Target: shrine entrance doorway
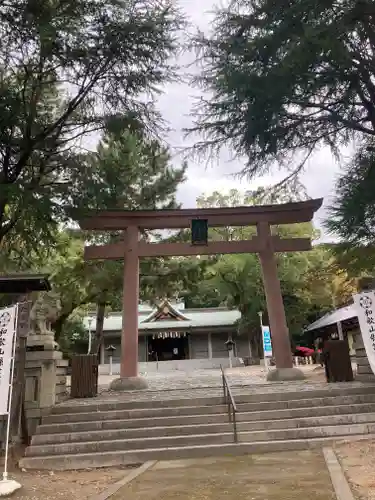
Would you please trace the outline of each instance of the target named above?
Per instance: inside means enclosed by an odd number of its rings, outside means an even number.
[[[112,210],[88,212],[85,217],[78,219],[81,229],[113,232],[122,230],[124,238],[116,243],[98,246],[89,246],[85,248],[85,259],[124,259],[124,276],[123,319],[121,345],[121,377],[112,383],[112,390],[128,390],[148,387],[146,381],[138,375],[138,313],[139,291],[139,259],[143,257],[254,253],[259,255],[261,265],[276,365],[276,369],[269,372],[268,379],[273,380],[297,380],[305,377],[302,372],[294,367],[289,336],[275,256],[275,252],[291,252],[311,250],[311,238],[282,238],[272,232],[272,226],[312,221],[315,212],[322,206],[322,198],[303,202],[274,205],[196,209],[125,211]],[[141,231],[149,230],[178,229],[191,228],[192,234],[191,243],[150,243],[140,237]],[[208,241],[208,229],[214,227],[255,226],[258,234],[250,239],[239,241]]]
[[[148,341],[149,351],[149,361],[160,361],[183,360],[189,358],[189,348],[187,335],[173,334],[166,336],[162,334],[156,334]]]

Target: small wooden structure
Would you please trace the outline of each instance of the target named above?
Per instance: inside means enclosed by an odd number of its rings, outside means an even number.
[[[17,300],[13,300],[12,303],[21,302],[25,295],[35,291],[50,291],[51,287],[48,279],[48,275],[42,274],[28,274],[14,273],[16,274],[11,274],[0,276],[0,294],[8,294],[17,297]]]
[[[71,374],[71,398],[85,398],[98,396],[98,358],[96,354],[90,355],[85,354],[83,355],[75,355],[72,357]]]
[[[325,363],[327,382],[350,382],[354,380],[347,340],[328,340],[325,342],[324,353]]]

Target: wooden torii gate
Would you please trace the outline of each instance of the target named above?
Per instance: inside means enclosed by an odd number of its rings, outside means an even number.
[[[85,230],[112,231],[124,231],[124,241],[98,246],[89,246],[85,248],[85,259],[124,259],[124,283],[120,378],[112,383],[112,389],[123,390],[146,387],[146,383],[138,374],[138,312],[139,290],[139,259],[143,257],[207,255],[216,254],[259,253],[262,268],[268,313],[276,362],[276,369],[270,372],[270,379],[275,380],[289,380],[303,378],[302,372],[293,366],[289,335],[275,257],[275,252],[290,252],[311,250],[311,238],[282,238],[271,235],[271,226],[312,221],[315,212],[322,206],[323,199],[315,199],[302,202],[248,207],[163,210],[120,211],[116,210],[100,211],[89,211],[79,221],[80,227]],[[139,239],[140,230],[182,229],[192,227],[196,221],[202,222],[206,227],[249,226],[256,226],[258,234],[249,240],[235,241],[209,241],[196,245],[189,243],[150,243]]]

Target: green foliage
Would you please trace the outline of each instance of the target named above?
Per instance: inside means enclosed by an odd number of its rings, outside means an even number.
[[[268,321],[261,269],[258,256],[253,254],[205,257],[142,259],[140,265],[140,299],[154,303],[165,298],[184,298],[188,307],[209,307],[226,306],[239,309],[242,315],[237,329],[242,334],[250,334],[254,354],[261,355],[261,343],[258,312],[264,311],[264,322]],[[83,345],[87,345],[87,339],[82,329],[82,317],[96,305],[101,304],[112,310],[122,310],[123,265],[121,261],[96,261],[84,262],[83,257],[83,247],[88,236],[78,231],[62,231],[56,234],[56,247],[43,249],[44,254],[30,254],[29,259],[34,261],[34,270],[50,273],[54,296],[59,297],[60,306],[59,314],[53,326],[58,340],[65,352],[81,351]],[[347,274],[344,264],[337,259],[334,248],[319,244],[310,252],[277,255],[278,269],[289,328],[294,340],[300,342],[302,329],[327,311],[348,301],[356,287],[355,276]],[[256,196],[248,194],[245,201],[245,194],[233,190],[228,197],[219,193],[201,197],[199,203],[206,206],[220,202],[224,207],[241,200],[249,204],[256,202]],[[305,223],[272,228],[282,237],[315,237],[315,231],[311,223]],[[141,177],[137,177],[130,167],[131,161],[125,153],[124,160],[119,162],[134,180],[127,202],[130,209],[132,199],[138,201],[139,191],[137,181],[142,188]],[[230,232],[230,239],[250,238],[255,232],[250,228],[243,228],[243,233]],[[227,227],[210,236],[224,241],[228,238]],[[112,157],[111,149],[118,151],[119,143],[115,141],[103,157],[103,162]],[[175,194],[169,189],[165,202],[169,206]],[[109,182],[103,182],[103,192],[110,192]],[[155,185],[162,191],[162,174]],[[147,172],[148,168],[139,167],[139,172]],[[119,236],[114,233],[107,238],[111,239]],[[102,235],[97,240],[106,241],[106,237]],[[181,238],[180,234],[172,238],[177,241]],[[181,178],[176,176],[176,188]],[[161,171],[166,166],[160,161]],[[186,238],[186,232],[182,232],[182,239]],[[134,169],[138,168],[135,160]],[[160,196],[158,203],[163,203]]]
[[[251,176],[263,174],[277,164],[290,168],[289,182],[302,170],[311,154],[323,146],[329,146],[336,156],[343,145],[354,144],[357,151],[337,183],[335,200],[330,212],[327,228],[344,242],[359,245],[372,245],[374,240],[374,199],[375,74],[374,55],[375,46],[373,4],[370,0],[350,0],[343,2],[328,2],[321,0],[274,1],[270,0],[233,0],[228,6],[217,9],[210,35],[200,34],[194,40],[202,67],[202,73],[194,82],[211,93],[209,98],[204,98],[197,104],[195,132],[200,132],[204,137],[196,146],[198,150],[217,151],[225,144],[248,161],[243,171]]]
[[[356,282],[337,264],[333,251],[325,246],[314,246],[313,251],[282,254],[277,255],[278,270],[289,329],[292,337],[300,343],[303,328],[326,312],[347,302],[355,290]],[[202,307],[224,305],[239,309],[241,316],[238,328],[239,333],[250,334],[253,353],[261,356],[261,341],[258,312],[264,312],[264,321],[267,322],[267,310],[260,263],[257,255],[253,254],[220,256],[206,271],[205,279],[201,280],[198,288],[187,294],[188,303]],[[288,186],[284,186],[279,198],[267,189],[261,188],[255,192],[242,193],[237,190],[231,190],[227,195],[217,192],[198,198],[199,205],[205,207],[214,206],[251,205],[270,200],[272,195],[272,203],[290,201],[295,201],[295,195]],[[318,234],[311,223],[291,224],[271,228],[273,233],[283,237],[309,237],[313,240]],[[218,228],[212,230],[212,238],[224,240],[242,239],[251,237],[256,233],[254,228]]]
[[[303,328],[337,306],[343,305],[349,301],[352,293],[356,291],[356,280],[350,280],[346,273],[339,269],[330,250],[320,246],[315,246],[312,251],[289,254],[278,254],[278,271],[288,324],[292,338],[301,339]],[[253,352],[261,355],[261,341],[258,314],[261,310],[264,314],[264,322],[267,322],[267,309],[260,263],[256,254],[247,254],[245,255],[224,255],[210,268],[210,272],[205,281],[201,282],[193,303],[202,306],[211,306],[226,305],[232,308],[238,308],[241,313],[241,319],[238,326],[239,334],[250,334]],[[306,235],[305,230],[302,226],[300,235]],[[284,236],[298,236],[294,233]]]
[[[375,253],[374,249],[375,237],[375,152],[372,141],[366,141],[359,148],[353,158],[348,164],[336,184],[334,201],[329,209],[328,217],[325,224],[328,231],[339,237],[340,242],[332,246],[337,260],[343,268],[347,269],[352,277],[361,278],[374,275],[375,269]]]
[[[64,202],[67,207],[74,206],[82,210],[91,209],[141,209],[176,208],[176,186],[185,181],[186,163],[180,169],[172,166],[169,150],[157,140],[148,137],[141,131],[135,131],[126,127],[108,131],[98,146],[97,151],[78,158],[79,165],[68,199]]]
[[[359,279],[367,277],[374,276],[375,272],[375,248],[373,244],[363,245],[355,245],[343,243],[338,243],[330,246],[337,262],[342,269],[345,269],[350,277]]]
[[[70,196],[76,206],[93,209],[108,208],[128,209],[171,208],[177,207],[175,196],[177,187],[184,180],[186,164],[180,168],[172,167],[168,150],[157,141],[146,137],[141,130],[131,132],[123,123],[116,128],[112,122],[112,127],[99,144],[96,152],[87,154],[81,161],[82,167],[74,183],[75,188],[71,192]],[[116,309],[121,309],[123,289],[123,261],[96,261],[84,262],[83,257],[84,239],[104,243],[109,243],[120,239],[123,235],[116,233],[93,235],[77,233],[78,240],[71,239],[72,250],[74,257],[71,261],[58,250],[57,257],[60,261],[55,268],[59,270],[60,275],[54,274],[56,286],[61,292],[61,296],[65,298],[63,312],[54,326],[58,336],[67,318],[78,307],[91,303],[109,305]],[[163,273],[165,265],[162,259],[150,259],[141,262],[141,298],[150,300],[160,293],[157,280],[150,280],[150,276],[154,278]],[[169,290],[174,290],[170,285]]]
[[[161,83],[174,78],[175,70],[170,61],[178,49],[177,34],[184,23],[170,0],[131,0],[124,2],[116,0],[15,0],[0,3],[0,230],[0,244],[15,247],[20,236],[28,250],[44,242],[53,242],[58,222],[66,220],[65,203],[72,200],[78,203],[82,180],[82,154],[95,132],[104,130],[113,117],[129,116],[129,124],[136,118],[149,132],[155,133],[160,130],[160,121],[153,104],[153,96],[159,92]],[[93,181],[97,171],[90,171],[91,164],[84,169],[87,183]],[[89,194],[98,195],[97,190],[92,190]],[[98,201],[92,200],[93,205],[102,203]]]
[[[243,192],[237,189],[232,189],[226,193],[215,191],[208,195],[203,194],[197,198],[197,208],[217,208],[247,206],[266,205],[299,201],[307,199],[304,187],[296,180],[291,184],[287,184],[283,183],[272,187],[260,187],[255,190],[247,190]],[[209,228],[209,238],[216,241],[219,240],[230,241],[250,238],[256,234],[256,227],[226,227],[222,228]],[[283,225],[279,228],[274,228],[275,233],[282,235],[283,230]],[[309,229],[311,225],[307,225]]]
[[[210,35],[201,33],[193,40],[203,70],[195,83],[211,94],[209,98],[202,97],[197,104],[195,132],[200,132],[204,138],[196,146],[198,150],[218,151],[224,145],[246,158],[248,163],[243,171],[250,175],[262,174],[278,161],[296,172],[303,168],[305,161],[313,151],[327,144],[336,154],[340,146],[356,138],[373,138],[375,134],[375,111],[374,52],[375,48],[373,2],[369,0],[350,0],[343,2],[327,2],[323,0],[298,0],[291,2],[287,0],[232,0],[228,7],[217,8]]]
[[[59,339],[59,347],[65,354],[74,353],[87,353],[88,332],[85,330],[83,322],[83,310],[79,311],[74,311],[72,315],[64,322]]]
[[[178,208],[175,196],[178,185],[184,181],[186,166],[173,167],[168,149],[159,142],[146,134],[143,125],[137,120],[118,119],[109,121],[108,130],[97,147],[97,151],[76,156],[75,160],[79,165],[64,204],[84,209],[116,208],[123,209]],[[117,241],[122,237],[122,233],[92,234],[66,229],[53,232],[54,245],[40,245],[37,249],[25,254],[21,261],[11,245],[4,245],[1,266],[2,271],[30,270],[48,273],[53,287],[52,293],[59,297],[59,311],[53,324],[56,339],[67,348],[71,345],[71,336],[77,328],[77,315],[90,305],[103,304],[101,310],[104,315],[106,305],[118,311],[122,306],[123,284],[123,261],[84,261],[83,252],[85,243],[92,241],[99,244]],[[141,299],[146,300],[177,294],[181,286],[180,281],[191,279],[191,272],[184,263],[173,261],[170,266],[166,260],[160,258],[143,260],[141,264]],[[143,238],[150,238],[149,234],[143,234]],[[171,283],[173,279],[177,280],[175,286]],[[23,243],[22,234],[18,240]]]
[[[339,179],[336,185],[335,194],[335,199],[331,207],[328,219],[326,223],[327,229],[338,236],[347,244],[356,246],[373,245],[375,241],[375,149],[367,144],[359,149],[352,160],[347,166],[343,174]]]

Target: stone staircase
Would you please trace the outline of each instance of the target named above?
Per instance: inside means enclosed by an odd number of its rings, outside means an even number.
[[[233,424],[229,422],[227,408],[220,396],[169,400],[119,401],[92,400],[77,404],[73,402],[54,407],[52,413],[44,418],[26,451],[26,455],[20,462],[21,468],[60,470],[134,464],[156,459],[168,460],[230,454],[258,453],[285,450],[294,450],[321,446],[342,437],[375,433],[375,385],[356,387],[350,385],[335,389],[334,387],[294,392],[274,392],[251,394],[251,388],[243,389],[240,394],[236,394],[238,443],[234,443]]]

